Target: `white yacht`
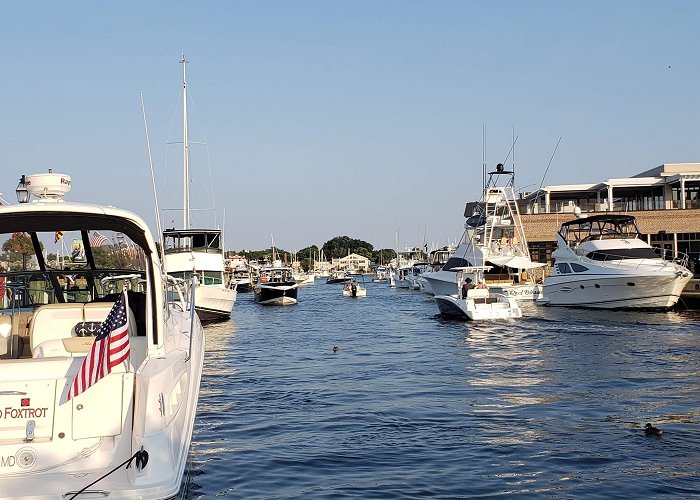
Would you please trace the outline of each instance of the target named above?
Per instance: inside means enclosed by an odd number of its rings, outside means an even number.
[[[430,287],[424,287],[435,295],[451,295],[457,292],[458,282],[456,269],[462,267],[479,267],[490,266],[488,271],[484,273],[485,285],[492,290],[520,300],[534,300],[541,296],[542,288],[528,271],[545,265],[530,261],[529,252],[513,186],[514,172],[504,170],[503,165],[498,163],[496,170],[490,173],[480,201],[468,203],[465,209],[465,232],[462,241],[440,271],[425,273],[424,277]]]
[[[397,258],[392,260],[391,265],[395,270],[394,275],[394,285],[396,288],[421,289],[417,281],[418,277],[428,271],[427,256],[426,252],[419,248],[414,247],[412,248],[407,248],[403,251],[397,252]]]
[[[456,268],[458,279],[458,292],[448,295],[435,295],[434,299],[442,317],[472,320],[491,320],[520,318],[523,314],[515,299],[489,289],[483,283],[483,272],[490,270],[490,266],[473,266]],[[464,287],[464,279],[471,281],[473,276],[475,282],[473,287]]]
[[[127,499],[144,498],[171,498],[180,492],[189,452],[197,406],[204,354],[204,333],[188,295],[194,288],[167,278],[160,263],[157,245],[145,222],[133,213],[112,207],[81,204],[63,201],[72,184],[70,175],[51,173],[23,177],[17,189],[19,204],[0,206],[0,241],[14,240],[35,249],[0,272],[0,457],[0,497],[16,499],[91,498]],[[122,309],[119,318],[121,358],[107,357],[102,377],[76,391],[76,379],[101,348],[113,348],[118,307]],[[94,246],[96,232],[105,238]]]
[[[665,309],[675,306],[683,289],[693,276],[687,267],[687,256],[676,256],[673,260],[661,249],[654,248],[642,239],[634,217],[629,215],[603,214],[574,220],[563,223],[557,235],[557,248],[552,255],[555,261],[552,274],[545,279],[543,303],[548,305],[614,309],[621,308],[642,308]]]
[[[207,322],[229,319],[237,297],[237,289],[226,286],[224,274],[225,264],[222,230],[216,229],[193,229],[191,224],[190,203],[189,142],[187,120],[187,103],[186,60],[181,61],[183,69],[183,229],[169,229],[163,232],[164,258],[165,270],[175,278],[188,279],[194,275],[197,279],[196,308],[202,322]]]

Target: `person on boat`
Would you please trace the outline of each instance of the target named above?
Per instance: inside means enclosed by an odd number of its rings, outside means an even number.
[[[463,285],[462,286],[462,298],[464,298],[467,296],[468,290],[473,289],[476,287],[473,283],[471,278],[467,277],[464,281]]]

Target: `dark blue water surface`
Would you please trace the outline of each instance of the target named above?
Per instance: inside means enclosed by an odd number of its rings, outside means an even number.
[[[433,299],[419,292],[391,289],[385,284],[367,283],[368,296],[362,299],[344,298],[339,285],[318,284],[300,289],[297,306],[279,307],[258,305],[251,294],[240,294],[231,321],[206,327],[207,352],[192,449],[191,478],[187,494],[191,498],[229,496],[242,498],[337,497],[371,498],[458,497],[480,496],[640,498],[667,495],[694,496],[700,489],[700,311],[658,313],[601,311],[547,308],[523,302],[523,319],[498,322],[466,323],[440,320]],[[648,421],[665,431],[662,438],[644,436],[643,425]]]

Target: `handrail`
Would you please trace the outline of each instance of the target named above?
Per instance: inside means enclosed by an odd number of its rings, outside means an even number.
[[[191,317],[190,325],[190,329],[189,348],[187,356],[185,361],[189,361],[191,356],[193,339],[194,335],[195,321],[196,314],[195,307],[195,297],[196,281],[193,277],[190,282],[190,319]]]

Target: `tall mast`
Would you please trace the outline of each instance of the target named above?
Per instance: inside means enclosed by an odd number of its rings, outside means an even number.
[[[179,62],[182,64],[183,84],[183,188],[183,229],[188,230],[190,227],[190,204],[189,181],[189,149],[188,130],[187,107],[187,94],[186,71],[186,65],[188,62],[183,55],[183,59]]]

